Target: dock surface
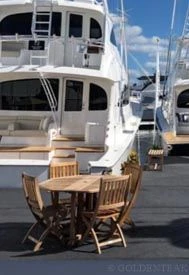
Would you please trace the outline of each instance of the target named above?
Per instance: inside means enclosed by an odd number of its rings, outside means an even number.
[[[164,159],[163,171],[144,171],[141,188],[135,208],[132,211],[132,217],[136,225],[136,229],[134,232],[129,226],[125,226],[124,231],[127,241],[127,248],[121,247],[119,244],[103,250],[102,256],[94,253],[94,245],[84,245],[71,250],[65,249],[54,239],[48,239],[44,245],[44,249],[36,254],[32,252],[32,247],[31,243],[21,244],[21,240],[29,227],[34,220],[25,202],[22,189],[1,189],[0,194],[0,262],[13,261],[18,264],[23,262],[55,261],[63,264],[70,260],[82,263],[88,261],[103,260],[107,265],[114,260],[114,263],[121,260],[128,261],[139,261],[176,260],[189,260],[189,161],[189,157],[175,156],[169,156]]]

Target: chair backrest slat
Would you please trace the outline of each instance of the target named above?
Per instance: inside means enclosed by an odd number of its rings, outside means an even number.
[[[27,203],[32,212],[34,216],[38,218],[42,217],[42,210],[44,206],[42,198],[40,192],[38,183],[36,178],[27,174],[23,173],[22,175],[22,179],[23,187]]]
[[[79,167],[78,162],[63,162],[61,163],[52,163],[50,166],[50,178],[60,177],[67,176],[71,176],[78,175],[79,173]]]
[[[140,185],[142,177],[142,167],[140,165],[136,164],[124,163],[122,173],[122,175],[127,175],[132,174],[132,179],[130,192],[133,193],[135,192],[136,188],[138,188],[138,185]]]
[[[118,177],[103,178],[101,179],[99,195],[98,202],[98,208],[101,210],[105,209],[118,208],[124,205],[126,201],[127,196],[129,189],[129,177],[127,176],[116,176]]]
[[[130,190],[129,201],[127,206],[124,212],[125,212],[121,219],[120,224],[123,224],[125,220],[129,217],[131,209],[132,209],[136,201],[141,184],[142,178],[142,173],[143,171],[141,166],[137,164],[129,164],[125,163],[122,172],[122,174],[125,175],[131,174],[131,186]]]

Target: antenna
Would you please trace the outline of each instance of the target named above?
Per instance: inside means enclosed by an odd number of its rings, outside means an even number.
[[[121,0],[121,10],[122,14],[121,12],[122,29],[122,37],[123,43],[122,43],[124,47],[123,52],[125,64],[126,69],[128,68],[127,63],[127,56],[126,51],[127,53],[126,48],[127,47],[126,40],[125,25],[125,18],[124,9],[123,0]],[[122,57],[123,59],[123,56]]]

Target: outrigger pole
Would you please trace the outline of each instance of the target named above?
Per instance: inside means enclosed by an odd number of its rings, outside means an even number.
[[[159,40],[157,37],[157,44],[156,61],[156,82],[155,97],[154,106],[155,104],[154,109],[154,122],[153,139],[153,145],[155,145],[156,133],[156,115],[158,102],[159,98],[160,84],[160,76],[159,59]]]

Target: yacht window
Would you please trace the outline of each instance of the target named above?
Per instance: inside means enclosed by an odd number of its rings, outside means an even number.
[[[80,15],[74,14],[70,14],[69,30],[69,37],[73,36],[76,37],[82,37],[82,29],[83,17]]]
[[[61,34],[61,13],[55,12],[53,12],[52,17],[51,31],[51,35],[53,35],[60,36]],[[43,22],[48,22],[49,18],[49,16],[47,15],[38,15],[37,18],[38,21]],[[46,30],[44,29],[48,30],[49,24],[47,23],[41,23],[37,24],[36,28],[39,30],[41,29]],[[41,35],[46,35],[43,33],[41,33]],[[40,34],[39,32],[37,33]]]
[[[51,110],[44,90],[41,84],[39,79],[24,79],[20,80],[17,80],[4,82],[0,83],[0,110],[9,110],[14,111],[12,110],[27,111],[49,111]],[[59,81],[56,79],[49,79],[50,82],[55,96],[58,102],[58,93]]]
[[[92,17],[90,20],[90,38],[92,38],[97,39],[102,37],[102,33],[100,24],[94,19]]]
[[[82,106],[83,90],[83,82],[77,81],[67,80],[66,83],[66,89],[65,106],[65,111],[80,111],[82,110]]]
[[[17,33],[21,35],[31,35],[32,15],[32,13],[19,13],[21,14],[17,14],[9,15],[3,19],[0,23],[0,35],[14,35]],[[56,34],[54,35],[60,36],[61,34],[61,13],[57,12],[53,12],[52,16],[51,35]],[[37,24],[37,29],[40,29],[45,28],[45,24]],[[45,21],[45,17],[44,15],[42,19],[42,14],[40,19],[40,17],[37,18],[41,21]],[[48,25],[46,23],[46,29]]]
[[[9,15],[3,19],[0,23],[0,35],[14,35],[17,33],[23,35],[31,35],[31,27],[32,17],[32,13],[20,13],[22,14],[17,14]]]
[[[110,39],[111,43],[117,47],[117,44],[115,34],[114,28],[112,28],[111,35],[110,34]]]
[[[179,94],[177,101],[177,107],[182,108],[189,108],[189,90],[187,90],[183,91],[183,92]]]
[[[106,110],[107,108],[107,96],[105,90],[99,86],[91,83],[90,85],[89,100],[89,110]]]
[[[62,17],[62,13],[58,12],[53,12],[52,17],[51,33],[51,35],[61,36],[61,25]]]

